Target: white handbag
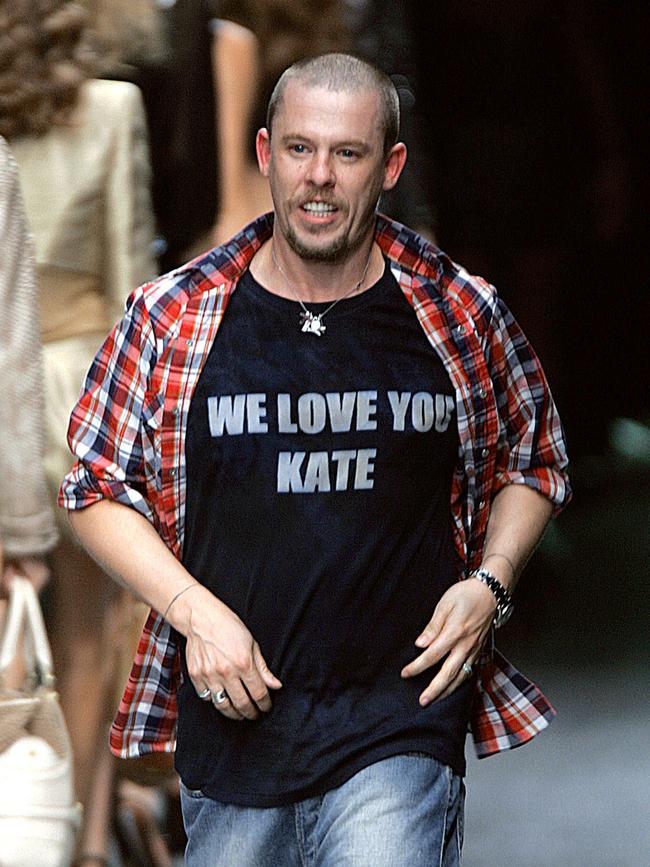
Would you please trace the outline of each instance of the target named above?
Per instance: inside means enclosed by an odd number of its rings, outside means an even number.
[[[52,657],[38,598],[30,582],[16,576],[11,583],[9,607],[0,639],[0,867],[67,867],[72,860],[76,833],[81,821],[81,804],[75,803],[70,739],[54,684]],[[28,676],[22,689],[12,690],[6,687],[6,677],[11,663],[23,652]]]

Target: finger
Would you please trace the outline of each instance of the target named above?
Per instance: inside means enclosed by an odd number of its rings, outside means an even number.
[[[188,666],[188,675],[194,689],[198,697],[203,700],[210,700],[212,690],[209,685],[207,677],[205,677],[203,673],[197,670],[193,659],[188,658],[187,662]]]
[[[257,707],[253,702],[243,684],[239,679],[227,682],[224,686],[227,692],[229,700],[233,708],[243,717],[250,720],[256,720],[259,716],[259,711]]]
[[[462,683],[467,677],[462,668],[463,663],[467,658],[467,652],[457,649],[454,653],[450,654],[438,673],[419,697],[420,705],[425,706],[448,695]]]
[[[268,712],[271,708],[272,704],[268,690],[259,672],[256,668],[254,671],[249,674],[242,677],[243,682],[245,689],[256,708],[263,712]]]
[[[253,660],[266,686],[272,689],[280,689],[282,685],[281,681],[271,672],[262,654],[258,644],[254,641],[253,650]]]
[[[247,692],[255,706],[262,712],[267,712],[271,709],[272,704],[268,689],[258,670],[254,669],[253,671],[242,677],[243,683]]]
[[[441,700],[445,698],[449,695],[463,683],[470,678],[473,677],[473,672],[469,674],[465,673],[462,669],[459,674],[442,693],[438,696],[437,700]]]
[[[454,633],[443,633],[418,656],[410,663],[402,669],[401,676],[406,678],[414,676],[421,673],[434,665],[442,659],[448,654],[458,639],[458,635]]]
[[[260,711],[265,712],[270,711],[272,704],[268,689],[272,688],[279,689],[282,685],[278,678],[270,671],[257,642],[253,643],[253,668],[247,673],[241,677],[249,696]]]
[[[449,695],[463,683],[470,678],[472,678],[474,674],[473,670],[468,672],[461,666],[461,668],[456,678],[454,678],[445,690],[444,690],[438,695],[437,700],[441,700],[445,698]]]
[[[439,604],[435,609],[432,618],[418,637],[415,642],[416,646],[421,648],[428,647],[435,638],[443,631],[448,612],[445,608],[444,611]]]
[[[218,703],[212,700],[212,703],[216,710],[228,718],[237,721],[242,721],[246,718],[235,709],[227,696],[224,700]]]

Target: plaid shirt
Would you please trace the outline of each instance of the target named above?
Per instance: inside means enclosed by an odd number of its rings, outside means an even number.
[[[153,523],[164,543],[180,558],[183,542],[186,485],[185,438],[191,398],[236,283],[272,230],[271,214],[250,225],[228,243],[131,294],[125,314],[99,350],[71,418],[68,442],[78,461],[61,486],[60,505],[78,510],[107,497],[138,510]],[[491,499],[505,484],[526,484],[549,499],[557,512],[571,496],[565,472],[567,463],[560,421],[538,360],[512,316],[490,284],[465,272],[436,248],[401,225],[378,216],[375,239],[390,263],[391,270],[447,371],[455,389],[460,450],[452,482],[451,501],[455,545],[464,569],[461,579],[480,564]],[[174,749],[179,657],[171,626],[152,609],[142,633],[128,683],[111,730],[111,750],[123,758]],[[477,754],[482,757],[523,744],[548,725],[556,713],[538,689],[493,649],[478,664],[477,689],[471,723]]]

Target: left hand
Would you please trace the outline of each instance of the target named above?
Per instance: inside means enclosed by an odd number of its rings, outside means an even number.
[[[474,664],[492,624],[497,604],[489,588],[476,579],[469,578],[458,582],[448,589],[437,605],[430,621],[415,642],[416,646],[425,650],[401,671],[401,676],[407,678],[420,674],[446,657],[439,671],[418,699],[423,707],[435,700],[446,697],[468,677],[462,667],[464,663]]]

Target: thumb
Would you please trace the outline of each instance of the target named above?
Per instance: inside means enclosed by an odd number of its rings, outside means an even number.
[[[253,649],[253,659],[260,674],[267,687],[274,689],[278,689],[282,687],[282,683],[280,681],[270,670],[262,654],[258,644],[255,641]]]

